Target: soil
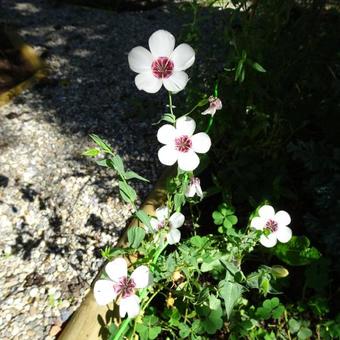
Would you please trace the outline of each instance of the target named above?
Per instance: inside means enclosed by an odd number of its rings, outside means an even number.
[[[0,94],[4,93],[28,78],[33,75],[35,70],[30,63],[25,60],[18,49],[12,44],[8,37],[4,28],[0,26]]]

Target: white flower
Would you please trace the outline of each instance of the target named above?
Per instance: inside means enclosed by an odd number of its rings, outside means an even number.
[[[105,305],[110,303],[114,300],[119,299],[119,312],[121,317],[125,317],[127,312],[129,318],[134,318],[140,313],[140,299],[135,293],[137,289],[145,288],[152,283],[152,274],[147,266],[142,265],[136,268],[131,275],[129,279],[127,275],[127,261],[123,258],[117,258],[106,265],[105,270],[109,278],[110,279],[101,279],[97,281],[94,286],[94,296],[98,305]]]
[[[209,99],[209,104],[210,102],[209,108],[202,112],[201,114],[204,115],[210,114],[210,115],[214,116],[216,112],[216,110],[221,110],[222,108],[222,103],[220,99],[216,97],[210,96]]]
[[[183,225],[185,219],[184,215],[179,212],[176,212],[169,217],[169,211],[167,207],[161,207],[156,210],[156,217],[151,218],[151,225],[155,233],[165,228],[167,231],[166,237],[167,241],[170,245],[175,244],[179,242],[181,237],[181,233],[178,229]]]
[[[139,46],[135,47],[129,52],[128,59],[129,65],[132,71],[139,73],[135,78],[135,84],[139,90],[143,90],[149,93],[154,93],[158,92],[163,84],[167,90],[175,93],[184,89],[188,81],[188,75],[184,71],[194,63],[195,59],[195,51],[187,44],[181,44],[174,49],[175,45],[175,39],[173,35],[167,31],[163,30],[158,30],[151,35],[149,39],[149,45],[150,51],[143,47]]]
[[[196,195],[198,195],[202,200],[203,196],[203,193],[200,184],[200,179],[196,177],[191,177],[189,184],[186,190],[185,195],[187,197],[193,197]]]
[[[267,236],[263,234],[260,238],[260,243],[264,246],[269,248],[275,246],[277,242],[277,240],[283,243],[287,242],[291,239],[292,235],[292,230],[286,225],[289,225],[291,221],[290,215],[286,212],[281,210],[276,213],[273,207],[269,205],[263,205],[258,212],[260,217],[254,217],[251,222],[251,227],[252,227],[258,230],[266,230],[270,232]]]
[[[174,164],[178,161],[178,167],[184,171],[193,171],[199,164],[200,160],[196,153],[206,153],[210,149],[211,143],[210,137],[206,133],[202,132],[193,135],[196,127],[195,121],[191,118],[186,116],[182,116],[176,120],[176,127],[169,124],[163,125],[158,131],[157,138],[160,143],[165,144],[158,152],[158,158],[162,164],[170,166]]]

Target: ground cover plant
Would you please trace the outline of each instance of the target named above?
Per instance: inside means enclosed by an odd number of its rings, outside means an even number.
[[[86,156],[97,157],[97,164],[114,169],[121,180],[119,187],[122,198],[134,207],[136,222],[128,231],[128,247],[123,249],[107,248],[102,253],[108,261],[103,276],[95,283],[94,292],[97,302],[105,305],[115,300],[120,318],[114,318],[105,326],[102,335],[111,339],[132,338],[151,339],[174,338],[206,339],[213,335],[217,338],[283,339],[336,338],[339,334],[339,319],[333,306],[329,304],[330,297],[336,297],[337,292],[331,291],[331,258],[323,257],[304,234],[303,207],[296,204],[300,196],[289,181],[296,180],[288,175],[291,160],[308,159],[307,145],[297,139],[290,120],[279,109],[287,109],[280,103],[273,114],[265,113],[267,102],[261,101],[254,83],[258,76],[268,72],[257,51],[248,51],[248,36],[252,22],[242,25],[247,16],[236,9],[230,19],[232,25],[239,21],[242,28],[237,33],[231,28],[223,37],[232,43],[224,73],[211,75],[210,81],[198,82],[199,72],[189,74],[195,80],[191,86],[186,70],[194,66],[195,52],[188,44],[181,44],[175,48],[175,38],[168,32],[161,30],[154,33],[149,40],[149,51],[143,47],[136,47],[129,54],[129,66],[136,74],[135,82],[138,89],[155,94],[164,86],[169,93],[169,103],[161,121],[157,136],[160,146],[158,155],[160,162],[175,169],[167,184],[167,203],[156,210],[156,216],[149,216],[136,206],[136,193],[130,184],[130,180],[147,180],[125,168],[121,159],[110,146],[96,135],[91,135],[97,146],[85,152]],[[194,7],[194,22],[187,34],[189,41],[195,42],[201,33],[197,26],[197,8]],[[188,97],[173,105],[174,94],[183,90],[187,86]],[[316,174],[305,181],[320,182],[319,171],[311,163],[310,170]],[[321,167],[324,171],[337,169],[336,162]],[[272,96],[264,96],[273,104]],[[289,131],[289,139],[282,138]],[[132,254],[134,261],[126,261]],[[269,91],[278,90],[273,85]]]

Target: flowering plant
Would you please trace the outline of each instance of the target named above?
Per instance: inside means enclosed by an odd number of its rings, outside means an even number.
[[[175,38],[168,32],[160,30],[152,34],[149,40],[150,52],[141,46],[131,49],[128,58],[130,68],[138,74],[135,79],[137,89],[152,93],[158,92],[163,84],[169,92],[169,112],[161,118],[168,123],[158,128],[157,139],[162,145],[158,152],[159,161],[166,166],[174,166],[175,173],[167,180],[167,199],[164,206],[156,207],[155,216],[150,216],[136,206],[137,194],[129,182],[133,179],[147,180],[134,172],[125,169],[122,159],[112,151],[111,146],[96,135],[90,135],[97,146],[84,152],[89,157],[103,156],[97,163],[115,170],[120,179],[119,186],[121,198],[132,206],[135,221],[128,231],[128,246],[124,248],[106,248],[102,255],[110,261],[105,268],[107,277],[101,278],[94,284],[94,295],[98,304],[104,305],[114,301],[119,305],[119,314],[122,319],[116,324],[109,325],[110,339],[134,338],[136,334],[142,339],[156,339],[161,333],[166,337],[200,339],[205,339],[213,335],[224,336],[235,316],[248,302],[246,293],[253,289],[263,296],[278,292],[277,281],[288,275],[287,269],[280,265],[251,267],[253,270],[244,270],[244,264],[248,255],[255,251],[266,252],[286,263],[298,260],[312,260],[311,249],[307,243],[303,253],[295,254],[295,260],[290,259],[291,250],[301,239],[292,235],[292,231],[288,226],[291,222],[290,214],[282,210],[277,212],[266,202],[260,204],[240,223],[230,199],[219,205],[212,215],[215,227],[210,226],[202,232],[201,228],[202,222],[200,210],[205,208],[200,201],[209,194],[205,183],[194,174],[200,163],[200,156],[208,152],[213,142],[208,135],[217,110],[222,109],[222,101],[218,97],[218,87],[213,96],[203,98],[190,112],[176,117],[171,95],[184,89],[189,79],[184,71],[194,64],[195,54],[190,45],[182,44],[175,49]],[[202,119],[200,126],[206,125],[206,130],[196,133],[196,122],[191,116],[203,103],[210,106],[198,116]],[[277,317],[281,317],[285,312],[277,298],[274,302]],[[128,263],[125,258],[132,254],[135,260],[130,262],[132,274],[128,277]],[[278,240],[281,247],[275,249]],[[257,247],[259,243],[265,247]]]

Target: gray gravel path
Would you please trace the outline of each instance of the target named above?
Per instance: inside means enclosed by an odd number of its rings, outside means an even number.
[[[152,32],[160,28],[168,29],[176,34],[180,29],[184,18],[174,13],[174,9],[166,7],[138,13],[117,13],[58,4],[52,1],[29,0],[25,1],[1,0],[0,21],[14,25],[25,40],[34,46],[45,59],[51,71],[48,79],[34,89],[25,92],[8,105],[0,108],[0,313],[0,339],[53,339],[60,326],[78,306],[102,262],[99,251],[104,245],[114,244],[130,213],[130,208],[119,200],[116,179],[113,174],[103,170],[80,155],[89,144],[88,134],[94,132],[106,138],[132,169],[154,182],[161,170],[156,157],[157,145],[155,137],[156,129],[149,124],[157,120],[162,112],[162,95],[148,95],[138,92],[133,83],[134,74],[128,70],[127,53],[132,47],[145,43]],[[145,197],[152,185],[142,184],[136,187],[141,197]]]

